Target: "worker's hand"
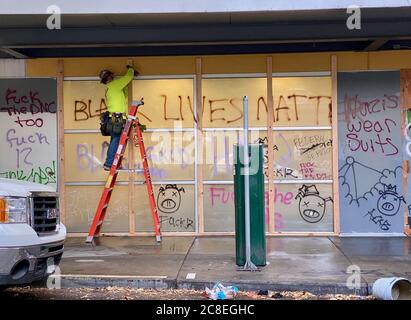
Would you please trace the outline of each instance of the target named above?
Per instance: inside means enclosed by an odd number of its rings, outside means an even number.
[[[126,65],[126,68],[129,69],[130,69],[130,68],[134,70],[134,75],[136,78],[139,74],[140,73],[136,70],[130,65]]]

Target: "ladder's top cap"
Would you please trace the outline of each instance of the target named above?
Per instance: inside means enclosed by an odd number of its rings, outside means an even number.
[[[144,105],[144,101],[142,100],[135,100],[132,102],[132,106],[137,106]]]

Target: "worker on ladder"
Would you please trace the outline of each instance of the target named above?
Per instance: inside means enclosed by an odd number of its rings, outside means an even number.
[[[110,135],[102,120],[100,124],[100,130],[104,136],[111,135],[111,141],[107,159],[105,164],[110,171],[101,197],[87,236],[86,243],[94,243],[94,238],[99,237],[101,228],[103,224],[110,200],[116,181],[127,144],[134,133],[133,130],[135,127],[135,135],[134,139],[135,145],[139,147],[143,168],[138,172],[143,172],[149,198],[154,224],[154,232],[156,236],[156,242],[161,243],[161,236],[160,223],[158,217],[157,207],[155,202],[153,189],[148,162],[142,133],[145,129],[144,125],[140,124],[137,114],[139,106],[144,105],[144,101],[134,101],[131,105],[123,127],[123,112],[118,112],[121,118],[119,122],[121,125],[117,126],[117,122],[110,121],[115,119],[116,113],[113,113],[112,119],[108,122],[112,123],[111,133]],[[130,66],[128,72],[124,78],[124,82],[116,86],[117,90],[121,89],[122,98],[128,98],[124,91],[127,85],[133,77],[134,71]],[[112,72],[103,70],[100,75],[102,82],[107,84],[108,87],[107,92],[114,88],[109,85],[115,81]],[[110,108],[113,106],[112,101],[115,102],[114,106],[119,108],[114,111],[126,111],[120,109],[124,105],[117,105],[119,98],[115,96],[108,99]],[[114,156],[110,159],[111,156],[110,151],[114,152]],[[108,161],[111,161],[111,167],[108,167]],[[121,131],[118,135],[117,131]],[[108,98],[111,95],[107,94]],[[117,129],[121,127],[121,130]]]
[[[124,125],[128,108],[128,85],[133,79],[133,78],[139,74],[131,65],[126,65],[127,71],[125,75],[119,78],[115,79],[112,71],[106,69],[101,71],[99,75],[101,81],[99,81],[107,86],[106,93],[106,102],[109,115],[109,119],[107,125],[107,129],[111,137],[109,146],[107,152],[107,156],[103,166],[104,170],[109,171],[113,163],[116,152],[119,144],[120,138]]]

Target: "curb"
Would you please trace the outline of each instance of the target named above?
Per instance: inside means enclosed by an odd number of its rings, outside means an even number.
[[[93,276],[71,275],[69,276],[65,275],[61,275],[61,288],[80,288],[87,287],[100,288],[112,286],[150,289],[172,289],[177,287],[176,281],[175,279],[157,278],[152,278],[146,277],[142,278],[138,277],[116,276]]]
[[[125,276],[108,276],[92,275],[88,276],[80,275],[61,275],[61,288],[75,288],[90,287],[99,288],[111,286],[151,289],[188,289],[203,290],[207,287],[211,288],[216,282],[202,281],[180,281],[176,279],[169,278]],[[234,285],[243,291],[257,291],[261,290],[280,291],[306,291],[316,295],[335,294],[347,294],[363,296],[369,295],[369,287],[366,283],[358,289],[350,289],[344,284],[310,283],[303,283],[299,284],[291,283],[263,283],[244,281],[236,282]]]
[[[302,283],[298,284],[292,283],[269,283],[265,282],[263,283],[244,281],[238,281],[235,283],[229,283],[236,286],[239,290],[246,291],[257,291],[261,290],[280,291],[305,291],[316,295],[335,294],[340,294],[366,296],[369,295],[368,285],[363,285],[358,289],[350,289],[344,284],[330,284],[308,283]],[[206,287],[210,288],[214,286],[215,282],[197,281],[177,281],[178,288],[185,289],[191,289],[202,290]],[[227,282],[222,281],[225,285]]]

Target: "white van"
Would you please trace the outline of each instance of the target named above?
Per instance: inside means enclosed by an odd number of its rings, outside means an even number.
[[[59,263],[63,253],[66,234],[66,228],[60,221],[59,202],[58,194],[50,187],[44,185],[15,180],[0,178],[0,286],[27,284],[37,281],[44,281]]]

